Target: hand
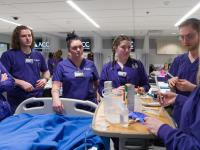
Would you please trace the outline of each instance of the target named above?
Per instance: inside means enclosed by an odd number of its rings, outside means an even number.
[[[22,81],[20,85],[21,88],[27,92],[29,92],[33,91],[34,87],[33,88],[32,84],[28,83],[30,82]]]
[[[148,129],[148,131],[156,135],[158,134],[158,131],[159,129],[164,123],[157,119],[150,117],[146,117],[145,120],[144,124]]]
[[[52,106],[54,111],[58,113],[63,113],[64,109],[64,106],[60,100],[53,100],[53,102]]]
[[[45,84],[46,86],[47,80],[48,79],[43,79],[45,78],[38,80],[37,81],[35,87],[39,89],[40,88],[44,88]]]
[[[140,94],[144,94],[145,93],[145,89],[142,87],[137,87],[139,88],[135,88],[136,93]]]
[[[168,80],[168,83],[171,88],[174,88],[172,87],[176,86],[177,80],[178,82],[178,77],[172,77],[172,78]]]
[[[112,90],[113,93],[117,95],[122,95],[120,94],[124,93],[125,89],[125,86],[119,86],[119,87]]]
[[[163,93],[159,92],[158,91],[157,96],[159,98],[157,98],[161,105],[163,106],[167,106],[171,104],[175,103],[175,101],[177,94],[172,92]]]
[[[190,92],[194,90],[195,87],[196,89],[196,85],[184,79],[178,79],[178,81],[176,83],[176,88],[181,91],[190,91]]]
[[[6,73],[2,73],[4,74],[1,74],[1,81],[5,81],[9,78],[8,77]]]

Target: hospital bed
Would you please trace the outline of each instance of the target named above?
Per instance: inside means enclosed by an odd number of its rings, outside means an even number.
[[[7,118],[0,123],[0,149],[13,149],[18,150],[41,149],[45,150],[48,149],[55,150],[59,149],[68,150],[77,149],[75,150],[98,149],[109,149],[109,139],[95,135],[92,131],[91,126],[92,119],[93,113],[89,111],[77,108],[77,104],[79,104],[95,108],[98,106],[90,101],[84,101],[66,98],[60,98],[64,106],[64,110],[63,114],[55,114],[52,108],[52,98],[29,98],[21,103],[16,110],[14,115]],[[34,103],[39,103],[41,106],[29,107],[29,105]]]
[[[38,98],[32,97],[22,102],[18,107],[15,112],[15,114],[25,113],[34,114],[42,114],[55,113],[52,107],[52,98]],[[94,103],[89,101],[85,101],[73,99],[67,98],[60,98],[64,106],[64,110],[63,114],[67,115],[68,114],[72,115],[87,116],[93,116],[93,113],[89,111],[81,109],[78,108],[77,105],[83,105],[88,106],[92,108],[96,108],[98,106]],[[41,106],[31,107],[29,109],[28,105],[32,104],[30,103],[36,103],[35,102],[42,105]]]

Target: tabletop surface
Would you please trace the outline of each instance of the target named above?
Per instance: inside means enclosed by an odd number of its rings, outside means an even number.
[[[134,120],[129,120],[129,124],[128,127],[124,127],[120,124],[112,124],[105,119],[104,110],[104,101],[102,100],[99,104],[95,112],[95,114],[93,118],[92,127],[94,132],[99,135],[109,137],[115,137],[134,138],[152,138],[156,137],[153,134],[149,133],[147,129],[142,123],[133,121]],[[148,116],[154,117],[160,120],[174,128],[175,128],[175,125],[172,119],[169,115],[165,110],[165,109],[159,106],[155,106],[143,105],[146,103],[150,103],[153,101],[151,97],[145,96],[137,96],[136,100],[135,101],[135,111],[144,113]]]

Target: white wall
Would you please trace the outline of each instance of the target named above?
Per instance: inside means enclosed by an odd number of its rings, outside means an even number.
[[[157,47],[157,53],[160,54],[181,54],[185,52],[185,50],[183,46],[181,46],[180,41],[176,39],[156,39]]]
[[[166,54],[168,55],[162,54],[157,54],[157,50],[155,49],[150,49],[149,58],[149,64],[158,64],[171,63],[173,60],[177,55],[172,55]]]

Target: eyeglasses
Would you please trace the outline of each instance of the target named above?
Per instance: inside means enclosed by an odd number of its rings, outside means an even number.
[[[81,45],[77,46],[74,46],[69,48],[75,51],[78,49],[83,49],[83,46]]]
[[[196,33],[190,33],[186,35],[179,35],[179,40],[183,41],[184,40],[188,40],[186,41],[193,40],[196,35]]]

